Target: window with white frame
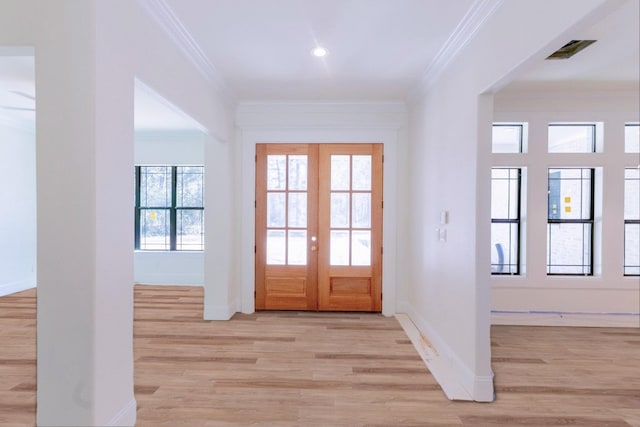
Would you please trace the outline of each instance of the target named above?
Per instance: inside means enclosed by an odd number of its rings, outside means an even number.
[[[596,124],[577,124],[551,123],[548,128],[548,153],[591,153],[596,151]]]
[[[492,129],[492,153],[523,153],[524,137],[524,132],[525,126],[521,123],[494,123]]]
[[[640,153],[640,124],[636,123],[627,123],[625,126],[625,153]]]
[[[593,275],[594,189],[595,168],[555,168],[548,170],[548,207],[547,230],[547,275]]]
[[[492,168],[491,218],[491,274],[502,274],[515,275],[520,274],[520,208],[521,186],[521,168]]]
[[[629,275],[636,276],[640,275],[640,169],[636,168],[625,168],[624,193],[624,274]]]

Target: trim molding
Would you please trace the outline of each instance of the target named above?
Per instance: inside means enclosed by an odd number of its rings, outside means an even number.
[[[19,292],[30,289],[35,288],[36,286],[35,280],[34,281],[27,279],[19,281],[2,284],[0,284],[0,296],[4,296]]]
[[[230,320],[236,311],[231,305],[204,305],[204,320],[224,320],[222,321]]]
[[[136,422],[137,416],[137,403],[135,399],[132,399],[126,406],[122,408],[120,412],[106,425],[109,426],[134,426]]]
[[[640,313],[579,313],[563,312],[541,311],[492,311],[491,316],[491,325],[548,326],[598,327],[619,327],[640,328]]]
[[[446,396],[451,400],[459,400],[485,402],[492,402],[495,397],[493,383],[493,376],[476,376],[471,370],[443,340],[424,318],[422,318],[412,306],[408,305],[406,310],[407,314],[396,314],[396,317],[411,340],[423,360],[442,388]]]
[[[222,77],[219,72],[174,12],[164,0],[137,0],[140,5],[148,14],[153,19],[197,69],[228,101],[235,103],[237,99],[234,93]]]
[[[415,103],[420,95],[422,94],[436,81],[449,65],[476,34],[488,19],[492,16],[504,0],[475,0],[465,15],[456,27],[425,71],[423,77],[408,95],[406,100],[410,103]]]

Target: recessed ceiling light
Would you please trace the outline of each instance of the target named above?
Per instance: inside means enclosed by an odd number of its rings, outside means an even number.
[[[321,46],[316,46],[311,52],[313,56],[319,57],[323,57],[327,55],[328,54],[328,50],[325,48]]]

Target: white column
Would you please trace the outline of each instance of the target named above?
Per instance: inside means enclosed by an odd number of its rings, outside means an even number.
[[[38,3],[36,41],[38,254],[38,311],[37,424],[42,425],[134,425],[136,408],[133,390],[132,320],[133,313],[133,77],[121,60],[117,42],[128,30],[117,26],[113,18],[112,3],[99,0],[65,0]]]
[[[233,151],[231,145],[212,136],[208,136],[205,147],[205,253],[204,320],[229,320],[238,309],[236,291],[233,287],[234,282],[234,254],[237,248],[234,236],[236,220],[233,216],[235,199],[233,193]],[[241,261],[243,262],[253,262],[253,258]]]

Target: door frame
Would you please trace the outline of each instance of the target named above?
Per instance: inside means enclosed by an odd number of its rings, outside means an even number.
[[[406,142],[406,137],[398,130],[403,126],[399,120],[396,126],[395,121],[389,126],[371,125],[371,129],[331,129],[305,126],[300,128],[249,127],[238,131],[237,170],[237,177],[240,187],[237,191],[238,197],[236,201],[239,214],[238,221],[240,240],[240,252],[237,268],[240,279],[240,289],[235,292],[236,310],[245,313],[253,313],[255,309],[255,196],[255,147],[257,143],[272,143],[276,144],[297,143],[366,143],[380,143],[384,145],[383,183],[385,204],[383,218],[383,239],[384,251],[382,271],[382,315],[391,316],[397,312],[398,305],[402,306],[404,301],[397,299],[397,283],[402,282],[408,274],[404,269],[396,269],[398,240],[403,239],[398,234],[398,146],[401,142]]]
[[[382,312],[382,274],[383,180],[383,143],[360,144],[340,143],[304,144],[269,144],[261,143],[256,145],[255,222],[255,310],[357,311]],[[305,264],[289,264],[285,250],[283,263],[268,263],[268,233],[270,229],[287,234],[297,230],[305,230],[306,237],[303,244],[307,255]],[[302,156],[307,159],[307,184],[304,188],[290,187],[289,160],[285,160],[285,187],[269,188],[268,169],[269,156]],[[332,194],[347,195],[349,199],[348,206],[354,206],[357,195],[369,195],[369,225],[352,224],[354,214],[349,207],[347,224],[333,225],[332,213],[333,209]],[[347,241],[347,264],[330,264],[330,236],[335,228],[340,233],[354,233]],[[293,226],[287,219],[288,199],[301,192],[306,195],[306,220],[303,228],[296,222]],[[353,244],[356,233],[369,233],[369,264],[352,264]],[[349,158],[347,188],[333,189],[333,155]],[[354,161],[357,156],[370,157],[369,171],[370,183],[368,188],[357,188],[353,175],[357,169]],[[284,196],[279,198],[284,205],[282,223],[272,227],[268,225],[269,195]]]

